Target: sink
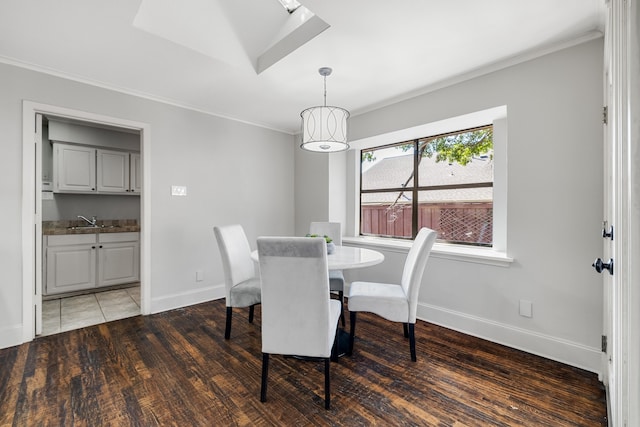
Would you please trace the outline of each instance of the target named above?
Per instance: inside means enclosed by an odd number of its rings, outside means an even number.
[[[83,229],[93,229],[100,228],[100,226],[94,226],[89,225],[85,226],[74,226],[68,227],[66,228],[70,230]]]

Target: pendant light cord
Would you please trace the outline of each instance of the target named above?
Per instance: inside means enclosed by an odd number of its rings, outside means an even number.
[[[324,107],[326,107],[326,80],[327,76],[325,74],[324,76]]]

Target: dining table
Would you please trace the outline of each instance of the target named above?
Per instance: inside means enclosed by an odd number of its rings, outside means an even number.
[[[327,254],[327,260],[328,270],[342,270],[362,268],[376,265],[382,263],[385,259],[384,254],[378,251],[366,248],[348,246],[336,245],[331,253]],[[343,356],[347,353],[349,345],[349,333],[345,331],[343,327],[339,327],[336,336],[337,342],[338,356]],[[259,262],[259,255],[257,249],[251,252],[251,257],[255,262]]]
[[[364,248],[348,246],[335,246],[332,253],[328,254],[327,258],[328,270],[341,270],[361,268],[371,266],[382,263],[384,260],[384,255],[380,252],[375,250]],[[254,250],[251,254],[251,258],[257,263],[259,260],[258,251]]]

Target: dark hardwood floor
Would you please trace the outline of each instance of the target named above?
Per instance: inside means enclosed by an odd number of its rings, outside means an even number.
[[[261,366],[260,307],[256,308],[254,324],[247,323],[248,310],[235,309],[231,340],[224,341],[225,306],[223,299],[151,316],[131,318],[36,339],[32,342],[0,351],[0,425],[29,426],[37,425],[140,426],[308,425],[541,426],[606,426],[605,391],[595,374],[419,321],[416,328],[418,362],[412,364],[402,327],[364,313],[359,314],[356,344],[353,355],[331,364],[331,410],[324,410],[323,364],[275,356],[271,357],[267,403],[259,402]]]

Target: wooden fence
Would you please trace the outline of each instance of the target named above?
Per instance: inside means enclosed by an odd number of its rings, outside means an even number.
[[[481,202],[483,203],[424,203],[419,205],[418,222],[419,227],[427,227],[437,231],[439,240],[450,242],[488,246],[492,245],[493,215],[492,203]],[[411,238],[412,204],[399,204],[390,209],[387,205],[379,205],[363,205],[361,212],[361,234],[382,236]]]

